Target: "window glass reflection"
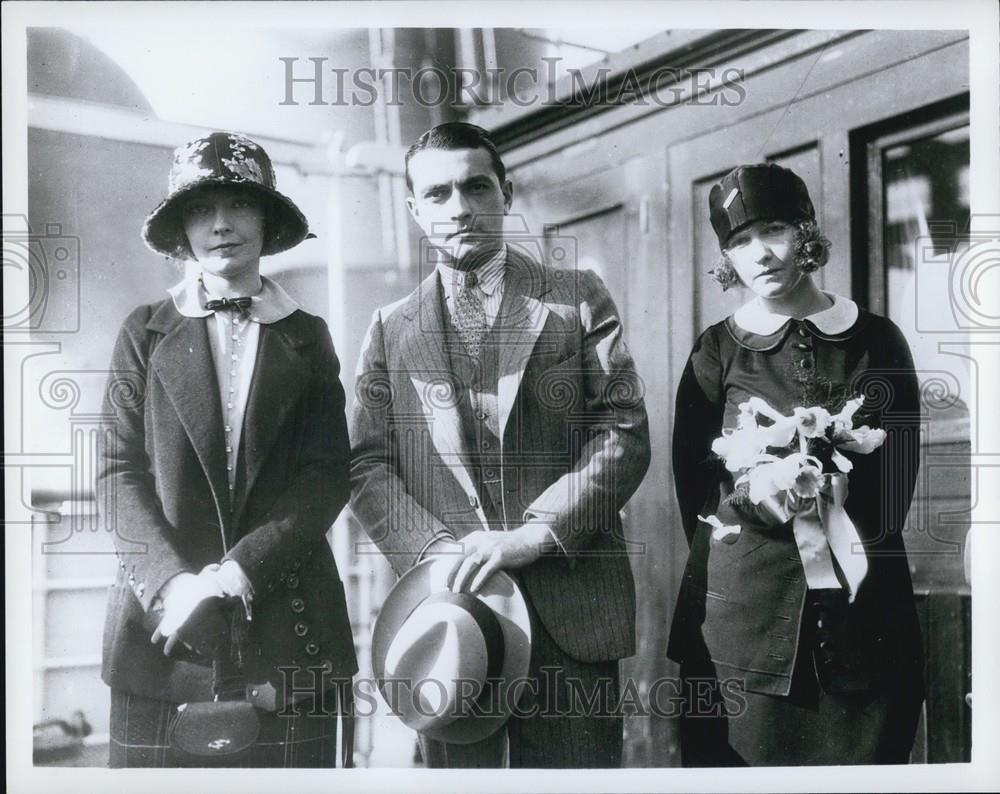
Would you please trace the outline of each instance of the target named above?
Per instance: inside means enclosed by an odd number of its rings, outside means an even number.
[[[933,135],[885,147],[882,153],[884,220],[883,236],[888,315],[898,322],[907,295],[912,293],[917,238],[931,239],[934,255],[946,255],[953,249],[956,236],[967,229],[970,215],[969,184],[969,128],[968,124]]]

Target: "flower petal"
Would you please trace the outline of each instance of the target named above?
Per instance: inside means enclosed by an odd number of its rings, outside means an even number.
[[[761,463],[748,472],[747,480],[749,484],[749,496],[752,503],[756,505],[766,498],[790,487],[794,481],[794,473],[797,469],[797,464],[789,465],[787,458],[771,462]]]
[[[864,454],[869,454],[882,445],[885,440],[885,431],[881,429],[873,429],[866,425],[848,431],[851,440],[843,442],[839,444],[843,449]]]
[[[850,427],[853,422],[853,416],[863,404],[865,398],[857,397],[847,401],[843,408],[833,417],[833,421],[842,423]]]
[[[743,529],[738,525],[724,525],[716,515],[712,515],[705,517],[698,515],[698,520],[713,527],[712,538],[718,541],[729,543],[733,543]]]
[[[832,421],[829,412],[818,405],[810,408],[796,407],[793,412],[799,433],[806,438],[818,438],[824,436]]]
[[[823,483],[823,473],[820,469],[812,465],[806,465],[801,467],[795,479],[794,485],[792,487],[795,493],[802,498],[813,498],[817,496]]]
[[[778,422],[786,418],[779,412],[771,406],[764,400],[758,397],[751,397],[748,401],[751,408],[757,413],[767,417],[773,421]]]
[[[740,403],[739,409],[740,413],[737,422],[739,429],[751,429],[756,430],[758,426],[755,413],[748,402]]]
[[[846,473],[851,471],[853,468],[853,462],[840,453],[836,448],[834,448],[831,457],[832,461],[839,471]]]
[[[783,418],[783,420],[765,428],[760,428],[760,434],[765,443],[761,444],[764,448],[769,447],[781,448],[790,445],[795,435],[797,428],[795,421],[791,418]]]

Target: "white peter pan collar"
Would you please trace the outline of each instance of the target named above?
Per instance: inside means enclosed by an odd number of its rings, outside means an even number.
[[[278,284],[265,276],[261,276],[262,287],[259,293],[253,296],[251,306],[248,313],[252,321],[264,324],[274,323],[292,314],[299,308],[297,302]],[[198,276],[191,276],[168,290],[177,311],[185,317],[194,318],[206,317],[214,313],[203,306],[209,296]]]
[[[834,293],[824,292],[833,301],[832,306],[801,319],[813,324],[822,334],[833,335],[842,334],[855,324],[859,316],[859,308],[853,300],[838,295]],[[759,335],[772,335],[794,318],[767,310],[761,298],[756,298],[738,309],[732,316],[734,323],[742,330]]]

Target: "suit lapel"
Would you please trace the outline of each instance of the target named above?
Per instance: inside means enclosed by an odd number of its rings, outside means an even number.
[[[169,302],[154,314],[147,326],[165,334],[151,357],[151,363],[190,441],[212,490],[220,520],[228,514],[228,495],[221,408],[212,353],[209,345],[207,324],[204,318],[183,318]]]
[[[241,441],[246,465],[246,486],[241,495],[242,502],[251,491],[263,464],[280,433],[287,432],[286,423],[289,413],[297,403],[309,378],[309,366],[297,348],[308,342],[298,337],[290,327],[291,319],[285,319],[274,324],[261,324],[256,361],[247,404]],[[234,514],[239,514],[241,505],[234,505]]]
[[[519,390],[524,371],[540,334],[545,326],[550,310],[541,299],[548,291],[543,270],[509,246],[507,283],[497,327],[500,345],[499,359],[498,403],[500,438],[502,439]]]
[[[416,392],[428,424],[435,449],[475,510],[484,527],[488,525],[485,513],[479,503],[475,487],[467,466],[458,402],[459,396],[451,369],[451,364],[444,344],[448,325],[438,276],[436,272],[423,281],[414,298],[404,310],[408,319],[401,345],[402,360],[406,362],[409,379]]]
[[[448,326],[438,276],[436,271],[421,283],[416,294],[409,302],[404,311],[408,320],[401,345],[403,360],[408,363],[409,372],[416,375],[423,381],[451,385],[453,381],[449,356],[445,348],[445,339]]]

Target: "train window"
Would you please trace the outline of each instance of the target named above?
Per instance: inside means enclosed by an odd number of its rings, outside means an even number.
[[[925,406],[932,421],[925,442],[968,439],[969,362],[939,344],[964,328],[962,313],[963,295],[956,291],[951,264],[967,241],[970,219],[970,130],[967,94],[930,108],[923,108],[852,133],[852,162],[863,167],[852,172],[852,263],[853,297],[861,304],[893,320],[907,338],[927,401]]]
[[[866,142],[867,235],[860,253],[867,262],[867,277],[857,285],[868,294],[857,296],[873,309],[904,325],[912,308],[917,259],[935,256],[945,257],[955,249],[956,241],[968,228],[970,216],[969,180],[970,170],[970,132],[968,111],[947,113],[927,123],[927,114],[922,114],[923,123],[907,125],[904,118],[892,130],[877,130]]]
[[[916,256],[949,254],[956,240],[968,227],[970,215],[969,186],[969,126],[966,122],[957,127],[919,138],[886,146],[882,150],[883,251],[886,309],[889,316],[898,320],[901,305],[912,290]],[[918,237],[928,242],[919,249],[917,242]]]

